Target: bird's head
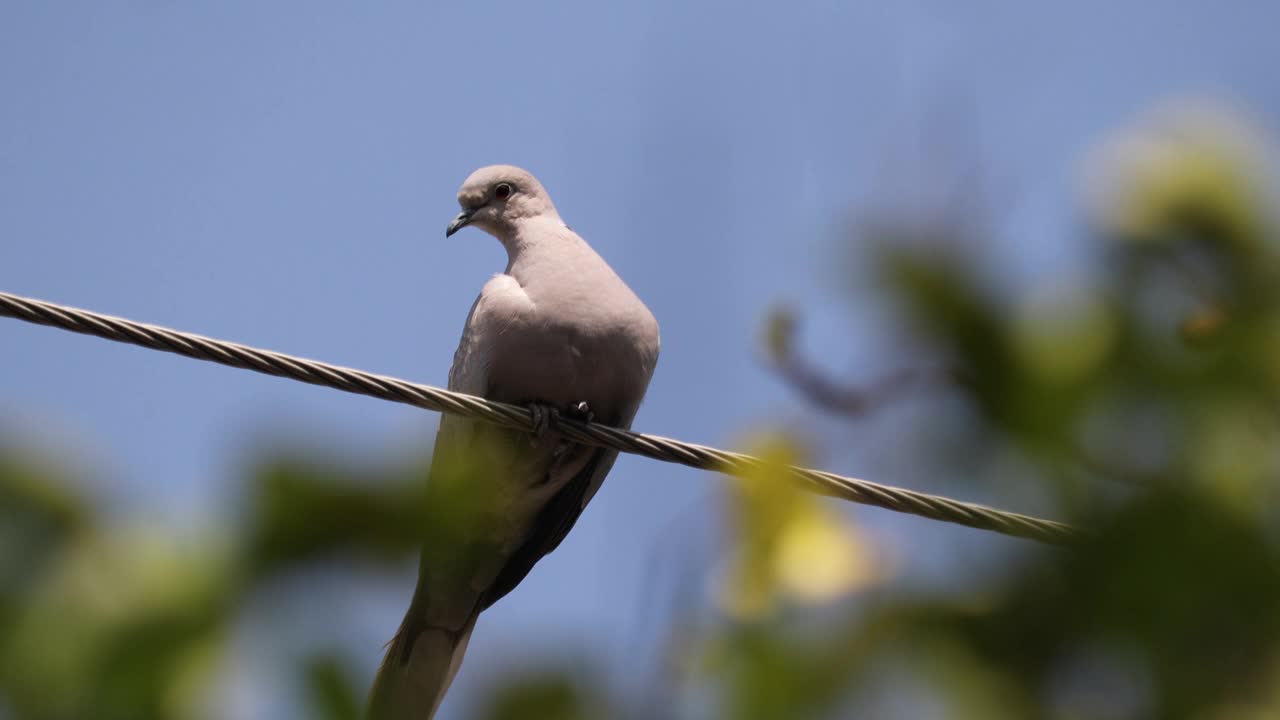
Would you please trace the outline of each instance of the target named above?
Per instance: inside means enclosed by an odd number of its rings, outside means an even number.
[[[476,170],[464,182],[458,192],[457,197],[462,210],[448,225],[445,236],[450,236],[463,227],[470,225],[480,228],[500,239],[512,232],[519,222],[528,218],[547,216],[558,218],[556,210],[543,187],[532,174],[518,167],[507,165],[493,165]]]

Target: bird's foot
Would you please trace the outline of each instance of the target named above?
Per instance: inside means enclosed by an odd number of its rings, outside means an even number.
[[[567,418],[588,424],[594,420],[594,414],[587,402],[581,401],[570,405],[561,412],[557,413],[554,418],[557,423],[563,418]],[[553,453],[553,460],[558,462],[567,456],[568,452],[576,444],[567,440],[563,440]]]
[[[591,423],[594,419],[594,414],[586,401],[581,401],[569,407],[565,414],[567,416],[585,423]]]
[[[537,402],[526,405],[532,416],[533,426],[531,442],[535,443],[543,438],[549,430],[553,428],[558,421],[560,413],[555,407]]]
[[[569,406],[563,410],[547,404],[534,402],[526,405],[532,415],[533,425],[531,444],[536,444],[544,438],[548,432],[556,429],[561,418],[565,417],[585,423],[593,422],[595,415],[586,401],[580,401]]]

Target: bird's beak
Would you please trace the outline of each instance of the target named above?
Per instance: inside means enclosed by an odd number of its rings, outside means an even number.
[[[446,231],[446,237],[450,237],[460,229],[466,226],[470,222],[475,210],[463,210],[448,225]]]

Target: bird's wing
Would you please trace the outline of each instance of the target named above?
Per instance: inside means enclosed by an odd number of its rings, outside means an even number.
[[[617,451],[603,448],[589,448],[590,456],[585,465],[543,506],[524,541],[510,557],[484,595],[481,609],[486,609],[510,592],[524,579],[539,560],[557,548],[575,524],[595,488],[599,487],[616,459]]]
[[[475,564],[467,546],[467,535],[480,529],[468,526],[476,519],[457,493],[466,480],[460,467],[472,457],[485,455],[476,449],[485,444],[509,444],[513,432],[474,420],[444,413],[441,418],[428,479],[424,521],[425,542],[417,582],[409,608],[388,646],[370,692],[369,720],[420,720],[434,715],[459,668],[488,583],[476,583],[468,576]],[[486,303],[492,299],[491,282],[472,304],[449,373],[449,389],[483,396],[486,385],[487,363],[483,350]]]

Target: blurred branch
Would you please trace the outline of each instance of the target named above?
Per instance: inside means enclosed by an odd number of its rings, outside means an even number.
[[[794,338],[797,322],[793,313],[783,308],[775,308],[766,319],[767,344],[770,363],[779,375],[816,407],[829,412],[848,417],[857,417],[873,412],[898,399],[906,393],[924,386],[954,382],[956,372],[939,368],[930,370],[905,368],[892,372],[873,383],[860,386],[845,384],[828,377],[808,360],[795,350]]]
[[[841,385],[836,381],[826,377],[800,358],[793,358],[789,362],[778,367],[780,375],[817,407],[837,414],[854,417],[875,411],[900,398],[906,393],[925,386],[949,382],[954,379],[954,373],[942,370],[899,369],[870,384],[863,386]]]

